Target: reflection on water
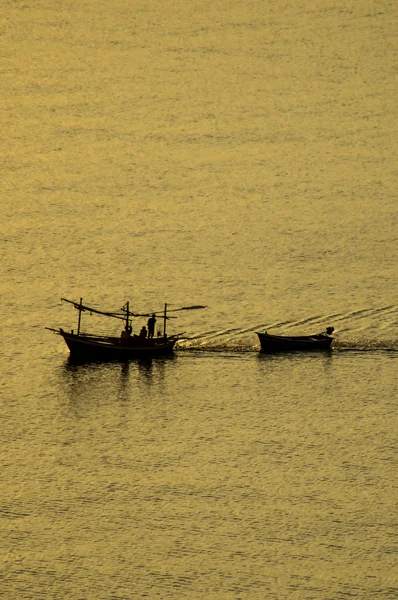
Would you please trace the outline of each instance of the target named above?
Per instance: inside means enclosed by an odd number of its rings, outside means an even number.
[[[115,397],[128,401],[133,396],[133,392],[139,389],[145,394],[150,393],[150,387],[154,385],[159,386],[165,378],[167,367],[173,364],[177,358],[173,355],[154,359],[143,359],[127,361],[77,361],[69,357],[59,371],[61,388],[73,404],[77,404],[81,401],[88,402],[93,399],[105,401],[105,397],[111,399]]]

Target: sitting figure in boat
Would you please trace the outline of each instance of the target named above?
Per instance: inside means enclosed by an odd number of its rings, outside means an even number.
[[[141,329],[139,336],[142,338],[146,338],[147,336],[147,330],[145,326],[145,324]]]
[[[334,327],[327,327],[325,331],[323,332],[322,332],[316,336],[313,337],[322,337],[326,338],[330,336],[334,331]]]
[[[148,327],[148,338],[152,338],[154,337],[154,333],[156,321],[156,316],[155,314],[151,314],[153,315],[149,318],[147,323]]]
[[[122,331],[121,335],[121,339],[127,339],[131,337],[132,331],[132,326],[130,325],[126,325],[124,330]]]

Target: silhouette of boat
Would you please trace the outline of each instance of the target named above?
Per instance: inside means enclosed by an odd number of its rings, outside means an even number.
[[[138,358],[150,358],[167,355],[173,353],[175,345],[184,333],[173,334],[169,336],[166,331],[167,320],[174,317],[168,314],[167,304],[164,305],[162,317],[163,323],[162,331],[158,331],[156,336],[148,337],[145,326],[138,335],[132,333],[132,317],[156,317],[156,313],[136,314],[130,311],[129,302],[126,303],[120,311],[112,312],[103,311],[83,304],[81,298],[79,303],[61,297],[62,301],[70,303],[79,311],[77,331],[67,332],[61,329],[46,328],[62,336],[69,349],[71,358],[79,360],[128,360]],[[108,336],[81,332],[81,318],[83,312],[93,313],[124,321],[124,328],[120,336]],[[201,308],[205,306],[189,306],[170,310],[171,313],[180,310],[189,310]]]
[[[274,353],[296,351],[321,351],[330,350],[334,338],[330,336],[334,332],[334,327],[328,327],[325,332],[313,335],[303,336],[281,336],[269,334],[268,332],[257,332],[261,347],[260,352],[263,353]]]

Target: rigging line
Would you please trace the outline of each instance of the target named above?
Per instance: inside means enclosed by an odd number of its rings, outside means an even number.
[[[71,304],[78,310],[85,311],[119,319],[124,320],[125,318],[125,313],[127,312],[126,305],[121,309],[122,313],[118,312],[104,311],[85,305],[79,303],[65,298],[61,298],[61,301],[67,302]],[[162,309],[157,311],[151,311],[144,313],[135,313],[129,312],[130,317],[149,317],[154,313],[159,315],[165,311]],[[193,310],[206,308],[206,306],[198,305],[189,306],[173,309],[168,310],[167,312],[174,312],[188,310]],[[173,316],[166,316],[167,319],[178,318]]]
[[[190,306],[178,308],[173,309],[167,308],[167,313],[174,312],[190,310],[194,310],[207,308],[207,306],[197,305],[192,305],[194,306]],[[139,316],[149,316],[154,313],[157,315],[163,314],[164,313],[164,309],[162,308],[161,310],[157,310],[151,311],[150,310],[148,314],[136,315]],[[178,318],[176,317],[167,317],[170,318]]]
[[[73,305],[77,310],[81,310],[83,312],[88,311],[91,313],[101,314],[102,315],[120,319],[123,320],[125,319],[125,315],[120,313],[103,311],[72,301],[65,298],[61,298],[61,301],[64,301],[69,303]],[[134,316],[136,315],[131,315]]]
[[[205,306],[197,305],[193,305],[195,306],[191,306],[178,308],[173,309],[167,308],[167,313],[174,312],[189,310],[195,310],[199,309],[208,308]],[[164,308],[163,308],[159,310],[148,311],[150,312],[144,314],[138,315],[136,316],[149,316],[154,313],[157,315],[163,314],[164,312]],[[178,318],[176,317],[169,317],[172,318]]]

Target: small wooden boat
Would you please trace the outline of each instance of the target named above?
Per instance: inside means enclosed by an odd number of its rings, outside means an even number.
[[[284,336],[272,335],[266,332],[263,333],[257,332],[261,347],[260,353],[274,353],[296,351],[321,351],[330,350],[334,338],[330,336],[334,332],[334,327],[328,327],[325,332],[313,335],[305,336]]]
[[[77,331],[67,332],[61,329],[46,328],[62,336],[69,349],[71,358],[81,361],[100,360],[128,360],[138,358],[150,358],[167,355],[173,353],[175,345],[184,333],[180,333],[169,336],[166,332],[166,320],[176,317],[168,316],[167,305],[165,303],[162,317],[163,323],[163,331],[159,330],[154,336],[154,324],[156,320],[156,313],[134,314],[130,310],[128,301],[121,310],[116,312],[108,312],[84,305],[81,298],[79,303],[61,297],[62,301],[70,303],[79,311]],[[86,311],[124,321],[124,328],[120,336],[109,336],[85,333],[81,333],[81,321],[82,313]],[[145,326],[142,327],[140,334],[132,334],[132,317],[149,317],[148,322],[149,335]],[[175,309],[171,311],[205,308],[204,306],[192,306]]]

